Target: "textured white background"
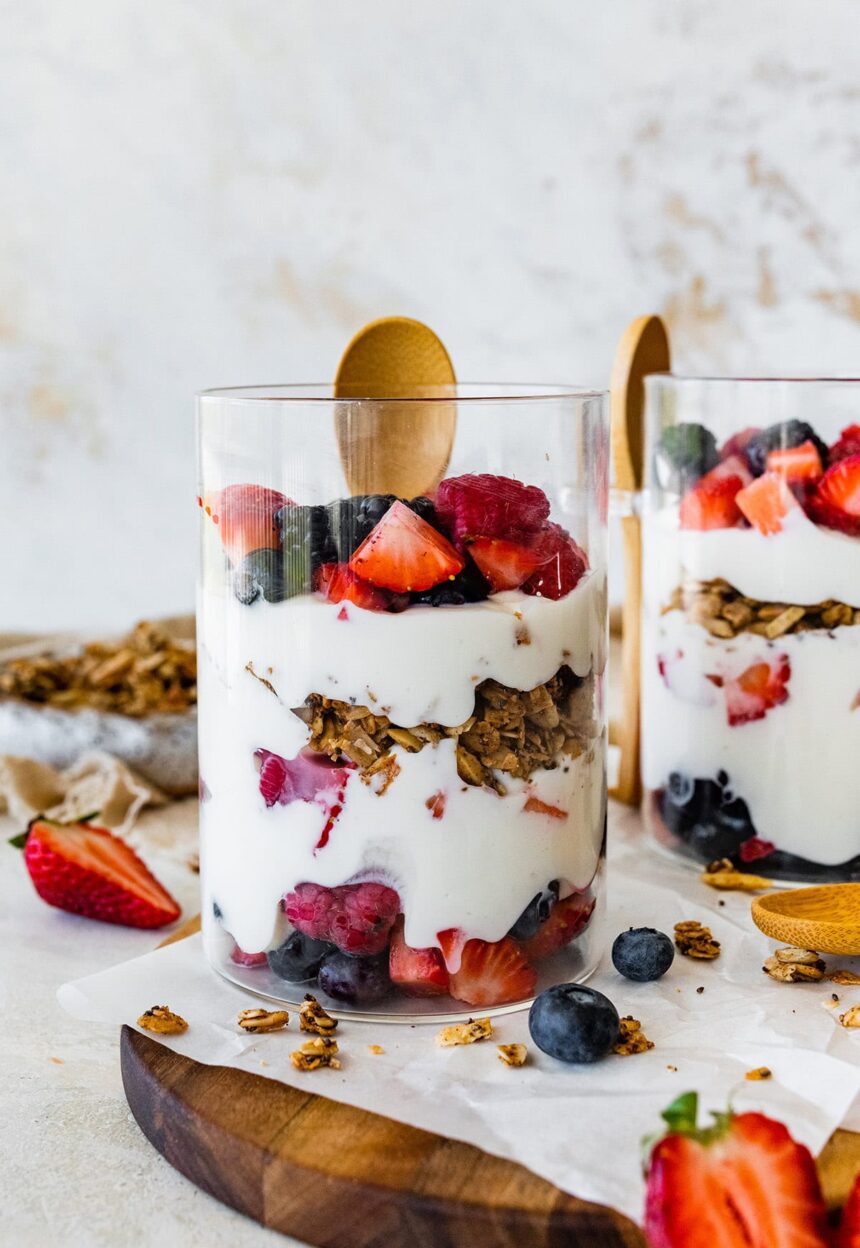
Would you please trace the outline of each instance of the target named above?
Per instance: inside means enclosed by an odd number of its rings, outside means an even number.
[[[0,0],[0,628],[122,625],[137,615],[185,609],[192,601],[196,513],[193,500],[192,393],[206,385],[328,377],[350,332],[371,316],[398,311],[430,321],[452,349],[461,376],[606,382],[615,340],[628,317],[641,311],[661,310],[674,329],[677,364],[689,370],[808,369],[855,373],[860,339],[860,4],[849,0],[353,0]]]

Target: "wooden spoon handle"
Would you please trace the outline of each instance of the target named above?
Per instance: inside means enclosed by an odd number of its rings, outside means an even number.
[[[670,349],[666,328],[658,316],[642,316],[631,322],[622,336],[614,360],[611,383],[612,448],[617,489],[633,494],[642,488],[644,455],[644,377],[652,373],[670,371]],[[640,653],[642,562],[641,522],[638,515],[627,515],[620,520],[625,581],[625,590],[622,611],[622,714],[620,722],[610,725],[610,740],[621,748],[617,783],[609,795],[633,806],[641,801],[640,754]]]

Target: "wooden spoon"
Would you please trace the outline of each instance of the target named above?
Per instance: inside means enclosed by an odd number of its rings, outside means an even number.
[[[409,402],[384,402],[370,408],[346,401],[336,406],[335,431],[348,486],[353,494],[390,493],[409,498],[432,491],[444,475],[451,455],[456,425],[456,402],[420,401],[421,394],[431,387],[435,395],[456,384],[454,369],[444,345],[428,326],[406,317],[387,317],[368,323],[352,338],[339,363],[334,384],[335,397],[345,400],[363,398],[394,400],[409,398]]]
[[[768,936],[787,945],[819,952],[846,955],[860,955],[860,883],[840,883],[771,893],[752,901],[751,910],[754,923]]]
[[[644,399],[643,378],[649,374],[670,371],[670,350],[666,328],[658,316],[642,316],[631,322],[619,342],[614,362],[611,381],[612,448],[616,488],[632,495],[642,488],[644,449],[643,413]],[[618,780],[610,795],[627,804],[638,804],[641,799],[640,763],[639,686],[642,542],[640,516],[631,514],[620,519],[625,580],[625,590],[622,614],[622,712],[620,722],[610,724],[610,742],[621,747]]]

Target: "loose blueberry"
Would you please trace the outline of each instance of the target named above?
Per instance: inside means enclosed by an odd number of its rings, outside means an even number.
[[[360,1003],[378,1001],[389,995],[392,987],[388,972],[388,953],[374,957],[356,957],[337,952],[327,956],[320,967],[318,974],[318,987],[332,997],[352,1003]]]
[[[619,1015],[611,1001],[603,994],[589,987],[573,984],[561,984],[550,988],[541,993],[532,1004],[529,1014],[529,1028],[532,1039],[543,1052],[562,1061],[573,1063],[589,1063],[597,1061],[608,1055],[618,1039],[620,1030]]]
[[[612,947],[612,961],[617,971],[626,978],[638,982],[649,982],[659,979],[668,971],[674,959],[674,947],[670,938],[662,932],[648,928],[631,928],[616,937]]]
[[[548,917],[558,898],[559,892],[559,881],[555,880],[550,882],[546,889],[536,894],[511,928],[508,934],[515,939],[523,941],[529,939],[536,934],[537,930]]]
[[[282,945],[268,953],[267,958],[270,969],[281,978],[294,982],[303,982],[315,978],[324,959],[335,950],[335,946],[327,942],[315,940],[297,931],[292,933]]]

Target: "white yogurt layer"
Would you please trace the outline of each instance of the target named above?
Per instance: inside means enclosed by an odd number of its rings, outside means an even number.
[[[436,933],[455,926],[483,940],[500,940],[535,894],[554,878],[584,888],[596,871],[603,831],[603,753],[600,741],[593,752],[522,781],[506,781],[507,796],[464,784],[457,775],[454,742],[447,739],[414,755],[394,749],[401,770],[382,796],[350,774],[343,808],[324,848],[316,850],[325,817],[317,805],[300,802],[266,808],[253,755],[259,747],[292,758],[306,742],[308,728],[290,711],[312,692],[377,707],[402,727],[430,721],[454,726],[472,714],[475,686],[489,677],[521,690],[546,682],[565,662],[580,676],[604,670],[604,582],[591,576],[557,603],[511,591],[481,603],[453,608],[414,607],[399,615],[366,612],[348,603],[345,611],[314,596],[248,607],[210,590],[203,597],[199,618],[200,765],[211,798],[202,805],[202,856],[207,900],[216,899],[235,941],[249,953],[274,946],[283,938],[282,896],[304,880],[332,887],[365,875],[384,880],[398,890],[406,920],[405,938],[414,948],[436,944]],[[530,794],[566,812],[564,819],[522,810]],[[425,803],[440,791],[445,797],[444,817],[435,820]]]
[[[647,788],[662,788],[673,770],[698,778],[715,778],[720,769],[728,773],[730,788],[746,802],[758,835],[784,851],[832,866],[860,854],[860,806],[857,799],[856,774],[860,751],[860,711],[855,704],[860,690],[860,627],[844,627],[827,634],[824,630],[784,636],[773,642],[747,632],[727,641],[716,639],[676,610],[661,616],[650,610],[644,622],[642,680],[643,716],[643,777]],[[732,678],[760,659],[770,660],[786,654],[791,666],[787,701],[769,710],[764,719],[734,726],[728,724],[724,691],[705,679],[705,673]],[[808,603],[830,596],[852,601],[845,589],[823,588],[823,576],[809,596],[762,591],[761,584],[744,588],[749,595]],[[722,566],[707,571],[707,578],[721,575],[737,585],[735,573]],[[658,670],[660,655],[670,659],[669,688]],[[819,575],[814,567],[807,569],[810,579]]]
[[[754,528],[717,529],[708,531],[680,530],[677,506],[663,508],[644,519],[646,557],[644,586],[649,599],[657,597],[656,609],[667,602],[680,581],[681,568],[693,579],[705,581],[722,577],[746,596],[760,600],[809,606],[830,599],[860,608],[860,540],[814,524],[799,507],[791,510],[780,533],[766,536]]]

